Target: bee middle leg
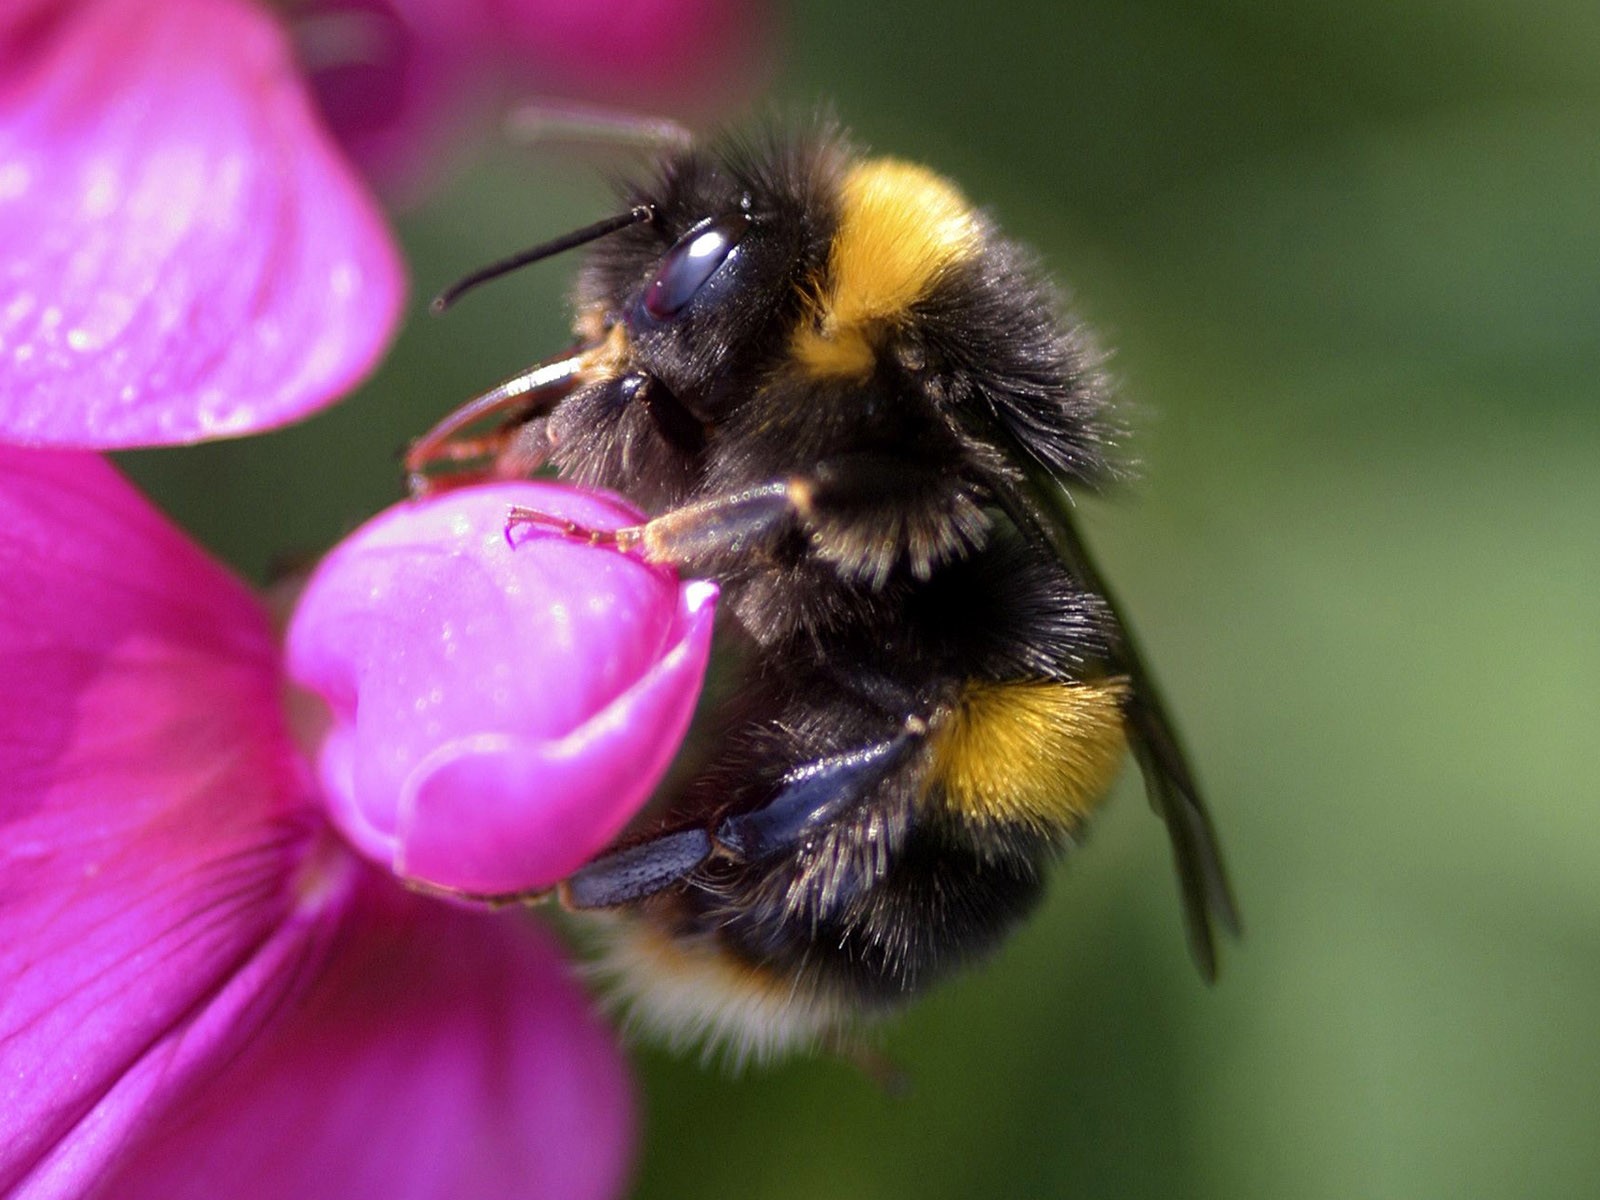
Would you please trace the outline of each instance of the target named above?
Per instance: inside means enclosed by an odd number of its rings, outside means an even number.
[[[680,564],[704,558],[706,553],[767,540],[774,532],[788,527],[795,513],[788,483],[781,481],[681,507],[641,525],[609,530],[592,529],[564,518],[523,506],[513,506],[507,514],[507,534],[519,526],[530,525],[551,528],[571,538],[628,552],[639,552],[652,561]]]
[[[800,473],[682,505],[639,525],[608,531],[592,530],[532,509],[517,507],[508,513],[508,531],[525,524],[548,526],[576,539],[609,546],[697,574],[715,574],[768,552],[796,533],[806,536],[813,552],[851,562],[866,575],[883,577],[896,557],[909,553],[922,575],[934,564],[982,542],[988,524],[969,489],[939,466],[868,451],[832,458]],[[913,539],[908,529],[931,531]]]

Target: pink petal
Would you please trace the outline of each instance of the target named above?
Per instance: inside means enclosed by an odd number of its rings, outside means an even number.
[[[771,17],[767,5],[749,0],[486,0],[499,14],[504,46],[521,75],[545,95],[582,96],[614,103],[634,103],[656,112],[663,103],[722,101],[749,90],[769,45]]]
[[[490,916],[399,897],[385,909],[371,908],[342,935],[333,961],[306,1000],[103,1192],[116,1200],[352,1200],[597,1200],[617,1195],[626,1176],[632,1123],[626,1071],[610,1039],[567,976],[550,936],[521,912]]]
[[[403,287],[397,255],[378,212],[326,139],[274,22],[241,0],[32,0],[0,19],[0,393],[0,436],[28,444],[95,448],[177,443],[252,432],[300,418],[335,399],[373,365],[396,325]]]
[[[328,124],[347,154],[391,193],[397,189],[414,191],[461,147],[462,134],[497,82],[485,68],[485,46],[493,46],[490,57],[498,53],[477,0],[306,0],[293,8],[290,27],[310,84]]]
[[[335,894],[337,874],[304,876],[316,815],[280,713],[281,680],[271,630],[251,595],[164,521],[109,467],[94,456],[0,449],[0,729],[0,1147],[0,1194],[76,1196],[178,1093],[232,1052],[285,994],[301,965],[315,958]]]
[[[547,482],[484,486],[390,509],[337,547],[313,577],[293,618],[287,643],[290,675],[326,700],[335,720],[323,744],[319,766],[334,821],[363,852],[408,879],[475,895],[541,890],[569,874],[604,846],[641,807],[665,771],[687,728],[707,662],[715,589],[705,582],[680,585],[670,573],[537,527],[517,530],[514,550],[503,534],[507,510],[520,503],[606,530],[639,518],[614,500]]]

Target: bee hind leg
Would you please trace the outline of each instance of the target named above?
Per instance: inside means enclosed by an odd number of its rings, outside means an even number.
[[[802,840],[868,802],[884,781],[909,762],[925,742],[928,724],[913,715],[894,737],[845,753],[806,763],[790,772],[778,793],[761,807],[727,817],[718,824],[715,835],[717,844],[744,861],[759,861],[787,854]]]
[[[574,909],[606,908],[628,904],[665,889],[691,873],[711,856],[714,846],[708,833],[704,829],[691,828],[672,832],[615,851],[590,862],[560,885],[559,893],[564,906]]]
[[[913,715],[895,736],[847,753],[819,759],[792,770],[769,801],[755,809],[725,817],[716,824],[714,834],[702,828],[679,829],[611,852],[589,863],[559,885],[562,902],[571,909],[587,909],[623,906],[660,892],[687,878],[715,855],[746,862],[767,861],[789,853],[806,838],[870,801],[882,783],[906,765],[925,743],[928,725]]]

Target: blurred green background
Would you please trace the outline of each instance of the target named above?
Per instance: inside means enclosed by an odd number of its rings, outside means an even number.
[[[1593,595],[1600,568],[1600,7],[1588,0],[1535,3],[1246,0],[1014,6],[942,0],[899,6],[818,0],[786,8],[772,93],[784,104],[830,100],[866,144],[938,166],[1046,257],[1109,339],[1137,423],[1142,482],[1087,509],[1087,525],[1180,715],[1225,839],[1248,927],[1212,991],[1198,983],[1184,951],[1164,835],[1128,778],[1087,849],[1060,872],[1045,912],[988,967],[944,988],[887,1033],[886,1049],[913,1080],[909,1098],[887,1098],[849,1066],[820,1060],[735,1079],[641,1049],[646,1136],[637,1174],[639,1197],[1579,1197],[1600,1187],[1600,643]],[[567,263],[509,279],[438,322],[415,315],[380,375],[338,410],[272,438],[130,458],[134,474],[209,544],[257,578],[275,553],[325,545],[399,492],[393,451],[456,402],[564,343]],[[591,169],[569,156],[508,150],[492,154],[402,224],[420,294],[501,253],[609,211]]]

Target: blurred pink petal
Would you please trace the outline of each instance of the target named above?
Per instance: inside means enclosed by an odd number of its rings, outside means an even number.
[[[244,0],[33,0],[0,16],[0,399],[0,435],[13,442],[70,447],[114,447],[185,442],[256,431],[295,420],[336,399],[375,363],[397,322],[403,286],[395,249],[377,210],[328,141],[274,22]]]
[[[334,821],[363,852],[409,879],[466,893],[495,894],[543,889],[570,873],[610,841],[643,804],[671,761],[691,717],[708,656],[715,588],[702,582],[680,585],[672,574],[611,550],[589,546],[534,527],[517,530],[514,549],[503,536],[507,510],[520,503],[607,530],[639,518],[619,503],[551,483],[529,482],[473,488],[390,509],[337,547],[310,582],[291,623],[288,644],[290,674],[328,702],[334,720],[320,753],[320,770]]]
[[[300,970],[315,962],[333,912],[339,874],[307,871],[317,826],[305,769],[290,744],[281,712],[282,682],[273,635],[253,597],[170,526],[98,457],[0,448],[0,728],[0,1164],[0,1194],[75,1196],[186,1087],[216,1068],[290,991]]]
[[[497,85],[494,68],[502,48],[496,34],[488,26],[481,0],[304,0],[290,14],[290,27],[308,80],[330,128],[347,154],[389,192],[418,184],[461,148],[462,133],[486,105]]]
[[[289,11],[290,25],[305,71],[331,128],[348,154],[393,197],[411,198],[469,145],[474,126],[488,130],[493,112],[533,97],[564,97],[634,107],[649,115],[712,110],[752,91],[770,44],[768,6],[750,0],[302,0]]]
[[[572,96],[638,105],[651,112],[726,99],[750,90],[770,41],[768,5],[749,0],[485,0],[497,12],[504,42],[522,79],[541,94]]]
[[[225,1083],[178,1119],[102,1193],[116,1200],[347,1200],[601,1200],[619,1193],[627,1171],[632,1119],[625,1069],[610,1039],[566,974],[550,936],[520,911],[491,917],[399,895],[369,905],[342,935],[331,964],[303,1005],[237,1064]]]

